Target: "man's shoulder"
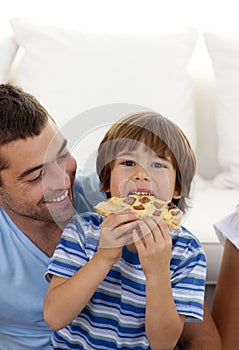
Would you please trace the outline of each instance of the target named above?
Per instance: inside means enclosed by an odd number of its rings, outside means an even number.
[[[4,232],[7,228],[14,229],[15,229],[16,226],[15,225],[13,222],[4,210],[0,207],[0,232]]]
[[[106,195],[100,191],[100,183],[99,178],[96,172],[92,170],[89,170],[78,168],[76,174],[74,186],[74,194],[75,206],[78,213],[82,213],[90,211],[90,212],[94,211],[93,208],[96,204],[106,198]]]
[[[81,191],[87,191],[89,188],[92,192],[92,190],[97,191],[100,189],[100,183],[99,178],[95,170],[82,168],[77,168],[75,179],[74,187]]]

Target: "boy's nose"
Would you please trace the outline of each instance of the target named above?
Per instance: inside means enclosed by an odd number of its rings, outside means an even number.
[[[149,175],[148,174],[145,170],[144,168],[140,167],[139,167],[135,173],[134,176],[135,181],[149,181],[150,179]]]

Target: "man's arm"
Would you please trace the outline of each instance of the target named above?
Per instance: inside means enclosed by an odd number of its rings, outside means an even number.
[[[223,349],[233,350],[234,349],[239,349],[239,276],[238,268],[239,264],[239,251],[228,239],[225,245],[223,257],[215,293],[214,301],[212,309],[212,313],[222,338]]]
[[[208,307],[205,302],[204,307],[204,318],[203,322],[189,322],[184,324],[183,332],[179,340],[178,344],[179,350],[220,350],[222,349],[220,336],[214,322]]]

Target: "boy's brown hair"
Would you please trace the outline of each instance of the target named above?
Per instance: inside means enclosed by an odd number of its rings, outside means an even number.
[[[138,142],[143,143],[161,157],[165,158],[169,157],[176,171],[176,184],[175,188],[182,197],[178,200],[172,200],[184,212],[188,206],[186,200],[189,196],[191,185],[196,169],[196,162],[194,153],[187,138],[181,129],[173,122],[159,114],[154,112],[139,112],[127,116],[114,123],[110,129],[106,133],[99,146],[96,165],[98,174],[102,185],[101,191],[107,191],[110,186],[110,181],[111,171],[113,168],[115,160],[120,151],[128,147],[131,151],[137,147]]]

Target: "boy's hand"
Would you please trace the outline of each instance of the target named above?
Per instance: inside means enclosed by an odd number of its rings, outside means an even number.
[[[172,242],[169,230],[168,225],[160,219],[160,217],[155,216],[151,217],[147,216],[143,216],[142,219],[137,222],[141,232],[139,234],[139,230],[134,230],[133,235],[135,245],[138,252],[141,265],[143,270],[146,277],[154,278],[158,279],[159,275],[163,272],[168,272],[170,268],[170,262],[172,246]]]
[[[101,228],[99,246],[98,252],[103,256],[105,260],[112,264],[116,263],[120,259],[122,252],[122,247],[129,244],[133,242],[132,234],[138,225],[138,215],[133,211],[128,209],[123,211],[119,211],[109,215],[102,223]]]

